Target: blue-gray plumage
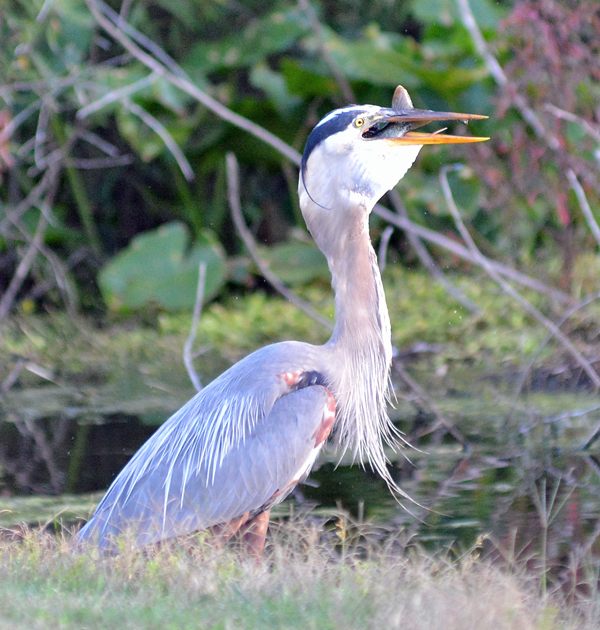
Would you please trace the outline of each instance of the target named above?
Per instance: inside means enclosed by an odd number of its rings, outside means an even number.
[[[405,88],[397,88],[391,109],[368,105],[347,107],[328,114],[309,135],[301,165],[299,187],[300,205],[309,230],[329,262],[336,299],[336,324],[332,337],[323,347],[291,341],[261,348],[230,368],[177,411],[141,448],[114,481],[92,517],[79,534],[80,540],[95,543],[105,550],[116,551],[118,537],[125,534],[138,546],[209,529],[225,538],[242,528],[254,553],[262,552],[270,508],[281,500],[307,475],[333,426],[339,447],[351,450],[380,473],[394,491],[401,492],[389,475],[383,444],[395,444],[397,434],[385,411],[392,351],[390,326],[381,279],[368,231],[368,217],[376,201],[396,184],[413,162],[422,145],[484,140],[480,138],[415,133],[411,130],[433,120],[482,118],[474,115],[414,110]]]

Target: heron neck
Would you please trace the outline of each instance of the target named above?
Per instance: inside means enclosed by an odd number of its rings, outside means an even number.
[[[391,337],[389,317],[376,256],[370,241],[366,217],[359,229],[345,240],[343,248],[329,252],[328,261],[332,276],[332,283],[336,298],[336,325],[328,345],[338,348],[346,353],[372,353],[384,356],[386,367],[391,362]]]

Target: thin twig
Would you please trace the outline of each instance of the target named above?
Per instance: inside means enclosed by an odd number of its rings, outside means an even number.
[[[144,51],[127,36],[124,31],[116,26],[120,21],[118,14],[114,13],[102,0],[84,0],[97,21],[104,29],[136,58],[150,69],[162,76],[201,103],[208,109],[224,120],[253,135],[280,152],[288,159],[297,164],[300,164],[300,154],[276,136],[255,123],[232,111],[201,90],[189,80],[179,67],[171,65],[169,69],[159,61]],[[136,33],[136,38],[144,37],[131,26],[127,25],[127,33]],[[106,17],[102,13],[115,17],[114,23]]]
[[[598,142],[600,142],[600,130],[585,119],[570,112],[564,110],[552,104],[548,103],[544,106],[545,110],[551,113],[558,118],[563,119],[578,124],[591,136]]]
[[[79,264],[90,255],[90,249],[86,246],[82,246],[69,256],[64,264],[58,257],[55,262],[51,257],[49,259],[55,273],[54,278],[49,277],[42,281],[37,283],[31,288],[26,297],[32,299],[37,299],[49,291],[55,286],[58,286],[62,293],[68,296],[69,301],[76,293],[72,287],[70,282],[66,281],[67,273]],[[47,257],[50,252],[44,249],[43,252]],[[64,269],[59,266],[64,265]]]
[[[543,422],[546,424],[550,424],[573,418],[581,417],[590,413],[600,410],[600,404],[599,404],[583,409],[573,410],[561,413],[550,417],[544,418]]]
[[[451,239],[439,233],[418,224],[391,211],[380,204],[376,204],[374,212],[388,222],[393,224],[408,232],[412,232],[421,238],[441,247],[457,256],[474,264],[482,265],[481,260],[467,248]],[[560,303],[569,303],[573,300],[568,294],[548,286],[543,283],[499,262],[486,259],[488,264],[498,273],[530,289],[550,297]]]
[[[407,230],[406,233],[410,243],[421,262],[428,270],[435,280],[439,282],[450,295],[472,313],[477,314],[481,314],[481,309],[460,290],[451,283],[446,277],[417,235],[413,232]],[[394,208],[401,217],[408,219],[408,213],[397,191],[392,189],[388,194]]]
[[[46,172],[42,179],[29,193],[26,198],[19,203],[11,210],[7,210],[5,218],[0,223],[0,233],[4,233],[8,223],[14,223],[20,220],[21,216],[32,206],[38,206],[41,198],[52,184],[57,176],[57,172],[60,166],[59,164],[54,164]]]
[[[199,266],[199,273],[196,297],[193,313],[192,321],[189,334],[183,349],[183,358],[185,366],[191,381],[197,391],[202,390],[202,385],[193,365],[193,360],[192,351],[197,332],[198,325],[202,309],[205,285],[206,271],[207,266],[205,261],[202,261]]]
[[[515,398],[519,397],[529,374],[534,365],[544,348],[554,336],[551,331],[544,340],[540,344],[536,352],[531,358],[524,370],[523,370],[515,388]],[[575,312],[588,305],[594,301],[600,299],[600,291],[572,307],[566,312],[562,316],[556,323],[556,327],[560,328]]]
[[[128,98],[123,98],[121,101],[124,107],[136,115],[158,135],[163,141],[175,159],[185,178],[189,181],[194,180],[194,173],[188,161],[183,152],[167,129],[151,114]]]
[[[37,242],[23,223],[20,217],[15,211],[7,212],[7,221],[11,223],[31,246],[35,247],[40,254],[48,260],[54,273],[56,286],[60,289],[67,311],[71,317],[75,316],[78,300],[77,292],[68,278],[67,274],[68,270],[60,259],[43,241]],[[42,201],[36,194],[28,207],[37,207],[48,223],[53,224],[52,204],[58,188],[61,163],[57,161],[46,173],[48,183],[46,194]]]
[[[6,142],[16,130],[29,116],[42,107],[43,102],[41,99],[37,99],[25,108],[14,117],[8,123],[0,132],[0,144]]]
[[[123,155],[115,157],[91,158],[77,158],[65,160],[65,166],[71,168],[82,170],[113,168],[118,166],[122,166],[130,164],[134,161],[132,156],[128,155]]]
[[[102,138],[96,134],[86,129],[82,129],[77,132],[77,137],[95,146],[103,152],[112,157],[119,157],[120,153],[118,148],[111,143]]]
[[[46,168],[47,162],[43,159],[48,156],[43,154],[43,147],[47,138],[47,129],[50,119],[49,109],[46,102],[43,102],[38,117],[38,124],[36,128],[34,150],[34,163],[40,172]]]
[[[246,247],[259,269],[264,278],[280,293],[289,301],[313,319],[329,330],[333,330],[333,325],[330,321],[314,310],[312,306],[283,285],[260,255],[254,238],[244,222],[241,208],[239,188],[239,167],[235,156],[232,152],[226,154],[228,194],[233,219],[237,229]]]
[[[474,43],[477,51],[486,64],[496,83],[507,89],[512,101],[523,117],[539,138],[544,140],[554,150],[560,149],[560,140],[546,129],[535,112],[527,103],[524,97],[517,93],[512,87],[500,64],[490,51],[472,13],[468,0],[457,0],[463,23],[469,32]]]
[[[35,257],[39,252],[39,248],[44,236],[48,221],[45,215],[41,212],[34,237],[30,243],[17,268],[4,294],[0,300],[0,321],[2,321],[10,311],[14,303],[16,296],[24,281],[31,269]]]
[[[350,84],[331,54],[328,48],[323,28],[316,13],[308,0],[298,0],[298,4],[302,8],[310,23],[315,36],[318,42],[320,51],[326,64],[328,65],[337,83],[341,90],[346,103],[356,103],[356,98]]]
[[[599,247],[600,245],[600,228],[593,214],[584,191],[576,175],[570,167],[566,173],[572,188],[576,195],[587,223]]]
[[[515,299],[522,307],[540,323],[553,333],[554,335],[572,355],[590,378],[596,389],[600,388],[600,377],[591,365],[573,345],[569,339],[562,333],[554,323],[545,316],[501,277],[477,247],[465,225],[454,201],[447,177],[448,171],[460,169],[463,165],[449,165],[442,168],[440,174],[443,192],[449,208],[459,232],[474,256],[479,259],[481,264],[491,278],[497,282],[505,292]]]
[[[26,365],[27,361],[24,357],[19,357],[16,362],[14,366],[8,375],[4,380],[0,386],[0,396],[4,396],[10,389],[15,383]]]
[[[436,418],[436,422],[430,427],[420,432],[416,435],[412,435],[407,438],[407,442],[413,442],[418,438],[436,431],[441,426],[459,442],[465,450],[471,450],[471,445],[445,416],[434,401],[412,377],[405,370],[400,361],[396,360],[392,362],[392,368],[396,371],[401,378],[411,389],[422,402],[429,408]]]
[[[99,99],[90,103],[79,109],[76,115],[77,119],[82,119],[91,114],[99,110],[113,102],[118,101],[154,84],[159,77],[158,73],[152,72],[147,76],[133,83],[118,89],[110,91]]]

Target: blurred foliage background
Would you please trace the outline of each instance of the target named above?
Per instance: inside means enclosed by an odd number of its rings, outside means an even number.
[[[4,0],[0,13],[0,314],[60,309],[100,316],[106,312],[144,308],[190,309],[193,305],[199,260],[207,263],[206,298],[255,287],[259,280],[234,229],[227,200],[225,152],[234,151],[241,165],[242,201],[246,221],[275,269],[286,271],[281,261],[296,260],[286,280],[298,285],[327,272],[307,237],[297,203],[297,169],[290,160],[260,138],[235,126],[199,101],[204,98],[258,125],[300,152],[312,127],[325,113],[350,101],[388,105],[398,83],[409,89],[416,107],[487,114],[491,119],[472,125],[469,133],[492,137],[489,143],[425,151],[399,187],[409,219],[453,238],[458,238],[437,178],[441,165],[459,160],[470,167],[450,177],[454,194],[478,245],[487,256],[515,265],[579,298],[597,288],[596,244],[582,212],[582,193],[593,209],[600,199],[600,10],[596,3],[561,0],[500,1],[478,0],[469,7],[465,0],[333,0],[328,2],[244,0],[110,0]],[[420,265],[403,232],[395,230],[387,251],[388,262]],[[430,251],[441,267],[464,267],[456,256],[436,247]],[[382,233],[386,223],[374,216],[374,239]]]

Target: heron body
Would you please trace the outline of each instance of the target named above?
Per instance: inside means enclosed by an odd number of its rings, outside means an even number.
[[[477,138],[415,133],[411,130],[433,120],[482,118],[478,116],[414,109],[404,88],[397,88],[391,109],[369,105],[346,107],[328,114],[309,135],[302,160],[299,185],[300,205],[309,231],[327,258],[336,298],[336,323],[332,337],[323,347],[289,340],[262,348],[238,362],[197,394],[158,429],[118,475],[79,537],[112,552],[123,533],[139,546],[208,529],[225,539],[241,528],[252,550],[261,553],[271,507],[283,500],[308,473],[334,426],[339,447],[353,450],[359,458],[367,460],[393,487],[382,446],[394,442],[395,430],[387,415],[386,406],[392,350],[389,318],[376,256],[370,241],[367,219],[376,202],[399,181],[414,161],[422,145],[483,140]]]

